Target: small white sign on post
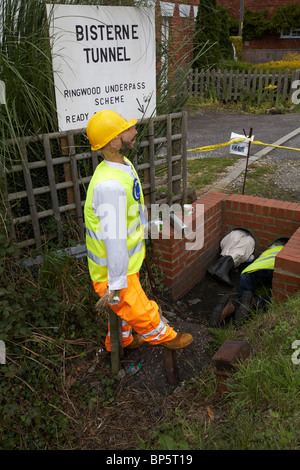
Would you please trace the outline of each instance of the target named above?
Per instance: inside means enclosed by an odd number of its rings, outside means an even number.
[[[153,7],[131,7],[47,4],[47,13],[49,24],[58,121],[60,131],[85,128],[92,115],[102,109],[110,109],[118,112],[126,119],[134,118],[139,119],[154,115],[156,107],[156,64],[155,41],[155,16]]]
[[[238,155],[242,157],[247,157],[249,144],[248,140],[244,140],[244,141],[234,143],[230,145],[230,153]],[[240,135],[233,132],[231,134],[231,140],[236,139],[244,139],[245,137],[244,135]],[[254,136],[252,136],[250,140],[252,141],[254,140]]]

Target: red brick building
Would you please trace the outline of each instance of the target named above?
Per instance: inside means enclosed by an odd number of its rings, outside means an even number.
[[[156,4],[158,34],[162,34],[165,38],[170,40],[171,47],[174,54],[172,61],[177,67],[189,62],[192,58],[193,52],[193,38],[194,24],[199,3],[199,0],[171,0],[165,1],[153,0],[148,1]],[[300,52],[300,25],[298,30],[290,31],[286,30],[281,33],[275,34],[268,34],[261,38],[243,42],[243,60],[254,63],[266,62],[272,60],[280,60],[288,52]],[[247,8],[254,12],[259,12],[267,9],[269,17],[273,15],[277,8],[296,3],[296,0],[286,0],[282,3],[277,0],[244,0],[244,10]],[[241,18],[240,17],[241,0],[218,0],[217,3],[228,8],[229,14],[237,19]]]
[[[266,34],[263,38],[250,40],[251,41],[244,40],[243,45],[243,60],[248,62],[257,63],[267,62],[273,60],[280,60],[289,52],[300,52],[300,23],[299,25],[299,29],[293,30],[289,30],[288,28],[277,34]],[[277,0],[244,0],[244,10],[247,8],[254,12],[261,12],[265,10],[268,10],[267,18],[270,18],[278,8],[293,4],[300,3],[295,0],[284,0],[282,3]],[[229,14],[239,20],[240,12],[241,0],[218,0],[218,4],[228,8]]]

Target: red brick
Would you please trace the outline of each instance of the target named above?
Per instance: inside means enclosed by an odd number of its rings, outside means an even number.
[[[277,219],[273,217],[261,216],[256,215],[254,218],[254,221],[257,222],[261,223],[262,225],[264,224],[268,224],[270,226],[276,226],[278,223]]]
[[[272,284],[272,288],[273,290],[277,289],[275,290],[285,291],[286,289],[286,283],[276,279],[273,279]]]
[[[264,206],[268,201],[268,199],[266,198],[261,198],[259,202],[256,204],[255,209],[256,214],[261,215],[262,215],[262,211]]]
[[[282,281],[291,285],[295,285],[300,286],[300,276],[295,275],[295,276],[285,272],[279,272],[275,270],[274,273],[273,280],[275,280]]]
[[[282,205],[283,201],[281,201],[275,200],[270,209],[270,214],[268,215],[272,216],[277,217],[278,213],[278,208]]]
[[[252,198],[249,204],[249,209],[251,206],[251,210],[253,207],[253,211],[255,211],[255,208],[256,204],[260,202],[261,198],[262,197],[256,196]]]
[[[248,211],[248,205],[253,198],[253,196],[244,196],[243,200],[240,201],[239,206],[239,211],[241,212]]]
[[[293,216],[295,211],[299,209],[300,211],[300,205],[297,203],[291,203],[289,207],[286,210],[286,217],[289,219],[293,220]]]
[[[299,262],[300,264],[300,247],[295,247],[292,245],[288,245],[290,246],[286,246],[284,250],[284,256],[289,257],[287,258],[292,259]]]
[[[300,222],[300,207],[298,210],[297,208],[294,212],[293,216],[293,220],[297,221],[295,222]]]
[[[291,204],[292,203],[288,201],[284,201],[280,207],[278,209],[278,218],[285,218],[286,210]]]
[[[235,194],[234,194],[230,196],[225,200],[225,210],[227,209],[229,210],[234,209],[232,210],[237,210],[238,208],[239,196],[241,195]],[[235,206],[234,204],[235,200],[237,200],[238,198],[238,201]]]
[[[280,256],[280,254],[276,257],[275,264],[275,268],[279,270],[281,270],[285,272],[300,275],[300,263],[298,259],[298,261],[293,259],[291,259],[285,256]]]
[[[279,281],[280,280],[273,279],[272,286],[272,291],[274,295],[274,291],[278,291],[283,292],[287,294],[291,294],[296,292],[299,291],[299,285],[292,284]]]

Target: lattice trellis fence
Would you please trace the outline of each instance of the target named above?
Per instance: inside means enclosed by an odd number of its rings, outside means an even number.
[[[91,151],[84,130],[46,134],[9,141],[9,156],[2,165],[1,183],[6,215],[6,224],[20,248],[36,249],[41,253],[46,246],[66,246],[70,240],[84,241],[84,223],[83,210],[88,184],[96,167],[102,159],[100,152]],[[160,204],[167,203],[171,205],[175,202],[185,203],[187,195],[187,154],[186,150],[187,130],[187,113],[175,113],[137,122],[137,127],[140,137],[133,161],[141,179],[147,208],[156,203]]]

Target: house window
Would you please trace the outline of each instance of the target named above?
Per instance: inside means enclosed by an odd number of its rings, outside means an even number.
[[[282,30],[281,33],[280,38],[300,38],[300,27],[298,27],[294,29],[287,28]]]

